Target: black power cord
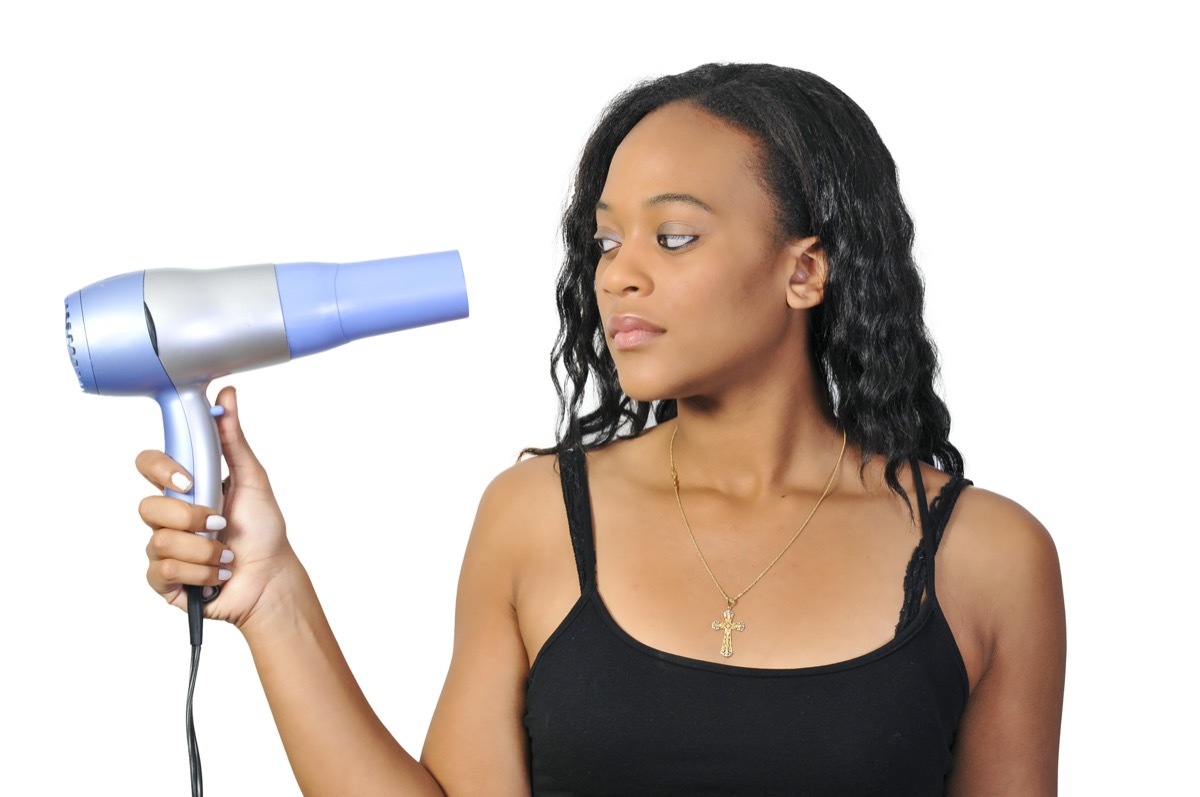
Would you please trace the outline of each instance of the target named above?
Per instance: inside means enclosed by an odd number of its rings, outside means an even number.
[[[186,586],[189,627],[192,652],[186,706],[186,728],[191,780],[191,792],[194,797],[202,797],[203,793],[202,771],[198,744],[196,738],[193,716],[193,696],[198,672],[198,668],[203,636],[204,604],[216,597],[219,592],[219,587],[211,587],[212,592],[206,597],[203,586]]]

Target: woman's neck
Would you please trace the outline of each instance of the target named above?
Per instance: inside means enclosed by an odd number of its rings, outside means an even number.
[[[679,400],[673,447],[677,468],[691,486],[711,489],[745,499],[758,498],[786,488],[824,484],[841,447],[843,436],[827,407],[823,391],[818,391],[810,369],[801,378],[780,378],[747,390],[733,391],[718,398],[695,398]],[[848,448],[844,462],[855,462],[858,456]]]

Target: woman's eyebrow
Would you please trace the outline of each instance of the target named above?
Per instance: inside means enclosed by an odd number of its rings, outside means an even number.
[[[709,205],[698,198],[692,195],[684,193],[664,193],[651,198],[644,203],[644,207],[651,207],[664,204],[677,203],[682,203],[694,205],[712,214],[712,209]]]
[[[698,207],[710,213],[714,212],[709,205],[693,195],[682,193],[664,193],[652,197],[644,202],[644,207],[652,207],[665,204],[676,203],[684,203]],[[597,211],[607,211],[612,208],[601,199],[596,206]]]

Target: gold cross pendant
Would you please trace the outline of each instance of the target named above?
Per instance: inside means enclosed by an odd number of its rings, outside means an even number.
[[[712,629],[723,632],[722,646],[720,652],[722,656],[728,658],[733,655],[732,640],[732,633],[735,629],[740,632],[745,630],[745,622],[734,622],[733,602],[729,602],[727,609],[723,613],[723,621],[713,621],[711,625]]]

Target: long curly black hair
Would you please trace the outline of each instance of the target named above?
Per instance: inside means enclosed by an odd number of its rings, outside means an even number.
[[[575,447],[593,447],[642,433],[652,415],[657,423],[676,416],[676,400],[638,401],[624,394],[607,348],[593,287],[599,253],[594,241],[596,209],[615,150],[641,118],[670,102],[686,101],[756,138],[760,149],[760,178],[774,198],[781,241],[817,235],[830,265],[823,303],[810,311],[812,359],[825,387],[827,403],[851,442],[861,447],[864,462],[873,455],[886,458],[886,482],[901,493],[897,468],[914,456],[955,475],[963,473],[962,454],[949,442],[950,414],[934,388],[938,357],[923,321],[923,284],[912,255],[913,225],[899,191],[895,163],[869,118],[853,100],[826,80],[805,71],[763,64],[708,64],[689,71],[643,82],[617,97],[602,115],[585,146],[562,227],[566,255],[556,283],[560,328],[552,355],[552,377],[560,400],[557,445],[528,453],[551,454]],[[590,390],[595,405],[584,409]]]

